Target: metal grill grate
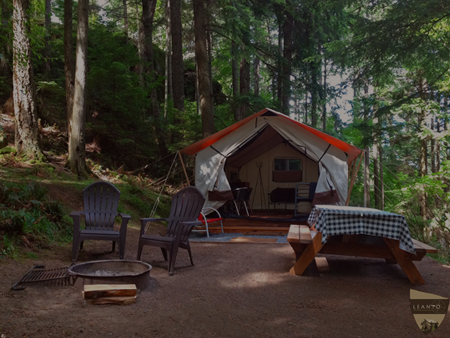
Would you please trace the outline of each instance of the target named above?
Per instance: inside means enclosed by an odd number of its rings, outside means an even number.
[[[73,285],[77,277],[72,275],[68,273],[68,267],[59,268],[53,269],[45,269],[45,266],[41,265],[37,265],[31,269],[24,275],[20,281],[13,285],[11,289],[17,291],[25,289],[25,285],[31,283],[41,283],[47,285],[54,286],[58,286]]]

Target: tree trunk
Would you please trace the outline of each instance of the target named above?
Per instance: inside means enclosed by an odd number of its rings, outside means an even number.
[[[149,76],[150,83],[152,84],[157,81],[154,66],[152,35],[153,21],[157,0],[142,0],[142,22],[144,38],[144,61],[146,65],[146,71]],[[168,153],[160,118],[159,105],[156,88],[153,84],[151,87],[151,107],[155,131],[160,154],[161,157],[165,157]]]
[[[209,75],[207,44],[206,30],[206,16],[204,2],[203,0],[193,0],[194,21],[195,39],[195,52],[197,68],[198,93],[200,110],[202,118],[202,127],[203,137],[207,137],[215,132],[214,123],[213,106],[211,92],[211,83]]]
[[[432,173],[436,173],[436,143],[437,143],[434,138],[435,137],[432,137],[430,143],[431,141],[431,150],[430,154],[431,160],[431,171]],[[433,132],[435,129],[435,119],[434,114],[431,114],[430,119],[430,128]]]
[[[142,18],[141,18],[139,19],[138,20],[138,36],[137,45],[139,58],[141,61],[136,70],[138,74],[140,86],[145,89],[144,72],[145,64],[146,60],[145,45],[145,38],[144,27]],[[137,8],[136,10],[137,16],[139,12]]]
[[[375,117],[376,112],[374,113],[373,124],[374,128],[373,137],[372,158],[373,162],[374,172],[373,177],[374,175],[374,200],[376,210],[381,208],[380,196],[381,190],[380,191],[379,160],[379,153],[378,146],[379,142],[378,131],[378,119],[379,118]]]
[[[12,12],[12,5],[10,1],[2,0],[1,3],[1,20],[0,35],[4,37],[6,41],[10,41],[10,31],[9,22],[11,22]],[[11,47],[9,43],[4,43],[0,45],[0,51],[3,56],[0,60],[0,72],[9,82],[12,78],[11,63],[12,65]]]
[[[290,79],[292,72],[292,59],[293,43],[292,36],[293,22],[293,18],[290,13],[286,13],[285,20],[283,26],[283,36],[284,46],[283,55],[284,59],[283,66],[283,74],[282,97],[282,101],[281,99],[282,107],[281,112],[289,116],[289,104],[291,93],[291,83]],[[287,1],[286,6],[290,3]]]
[[[420,149],[419,170],[419,174],[421,178],[427,175],[427,142],[426,137],[420,141]],[[426,196],[425,192],[421,191],[419,195],[420,211],[421,216],[425,221],[427,218],[427,205]],[[422,108],[421,116],[419,118],[419,122],[420,130],[423,131],[425,127],[425,112]]]
[[[241,61],[240,68],[240,94],[241,96],[246,95],[249,93],[250,89],[250,65],[244,56]],[[247,117],[247,105],[244,101],[240,106],[239,111],[239,120],[241,120]]]
[[[29,6],[28,0],[13,0],[14,9],[13,14],[13,30],[14,34],[13,47],[13,89],[14,105],[15,127],[15,146],[17,151],[25,155],[30,159],[42,159],[43,156],[40,148],[39,139],[36,100],[36,91],[34,83],[34,79],[31,55],[31,49],[29,37],[30,28],[28,24],[29,20],[27,13]]]
[[[370,208],[370,150],[369,146],[365,146],[364,169],[364,195],[365,207]],[[368,123],[370,108],[368,105],[369,88],[369,84],[367,78],[364,84],[364,98],[365,98],[363,107],[364,121],[366,124]]]
[[[182,36],[181,7],[181,0],[170,0],[171,25],[172,43],[172,78],[173,94],[174,108],[180,111],[184,111],[184,72],[183,59]],[[181,120],[175,119],[179,122]]]
[[[380,197],[380,201],[379,199],[380,206],[380,210],[384,210],[385,201],[384,188],[384,183],[383,164],[383,151],[381,143],[381,140],[379,139],[378,149],[379,153],[378,159],[379,161],[379,179]]]
[[[74,89],[74,60],[72,44],[72,37],[73,9],[72,11],[73,0],[64,0],[64,48],[65,66],[64,64],[65,72],[65,78],[66,100],[67,123],[67,127],[68,135],[72,133],[70,120],[72,120],[73,107]]]
[[[86,87],[87,65],[88,20],[88,14],[89,0],[78,0],[78,21],[77,32],[76,63],[73,109],[72,117],[69,122],[70,126],[69,143],[69,150],[68,165],[72,173],[77,174],[79,178],[84,177],[88,177],[85,160],[86,159],[85,144],[85,125],[86,103]]]
[[[308,91],[305,91],[305,97],[304,110],[305,108],[304,113],[304,122],[302,123],[307,124],[308,124]]]
[[[446,92],[444,99],[444,130],[447,131],[448,117],[448,95]],[[444,144],[446,156],[446,160],[450,160],[450,155],[448,143],[445,138]]]
[[[238,47],[235,41],[232,41],[231,44],[232,66],[232,80],[233,98],[235,103],[234,116],[234,120],[235,122],[239,121],[239,105],[236,104],[236,100],[239,94],[239,75],[238,54]]]
[[[319,115],[318,112],[319,90],[319,86],[318,81],[321,81],[320,68],[318,64],[314,62],[313,61],[310,65],[311,73],[311,91],[310,89],[311,97],[311,124],[313,128],[317,128],[318,124],[318,119]]]
[[[257,96],[259,96],[259,92],[260,92],[259,88],[260,74],[260,60],[258,56],[256,56],[254,61],[253,68],[253,72],[254,90],[254,94]]]
[[[326,109],[327,91],[327,63],[325,59],[324,61],[323,81],[323,85],[322,98],[321,96],[323,106],[322,107],[322,128],[323,132],[326,132],[326,126],[327,122],[326,118],[327,113]]]
[[[51,68],[50,64],[51,52],[50,40],[51,32],[51,0],[45,0],[45,29],[46,33],[45,40],[45,73],[46,77],[49,77],[49,75]]]
[[[282,44],[283,40],[283,27],[281,18],[279,16],[278,21],[278,26],[279,24],[278,30],[279,34],[278,35],[278,45],[277,66],[277,82],[276,80],[277,88],[277,104],[280,108],[281,107],[282,101],[282,96],[283,90],[282,86],[283,78],[283,64],[282,62],[283,48]]]
[[[165,107],[164,114],[164,118],[168,117],[167,116],[169,105],[169,100],[173,97],[172,74],[172,43],[171,20],[171,15],[170,0],[167,0],[166,3],[165,18],[166,16],[166,45],[165,64],[166,68],[165,69],[165,92],[164,103]]]

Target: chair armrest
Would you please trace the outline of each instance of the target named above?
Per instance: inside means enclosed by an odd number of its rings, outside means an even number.
[[[75,212],[71,212],[69,216],[73,218],[73,226],[74,234],[79,232],[80,230],[80,216],[85,214],[84,213],[83,211],[77,211]]]
[[[77,217],[81,217],[79,216],[84,215],[84,212],[82,211],[74,211],[76,212],[71,212],[69,216],[73,218]]]
[[[180,239],[185,236],[188,237],[191,231],[195,226],[200,225],[203,223],[200,221],[182,221],[184,222],[180,222],[176,230],[176,243],[179,243]]]
[[[127,214],[121,213],[119,213],[120,218],[121,216],[122,221],[120,229],[120,232],[123,233],[125,232],[126,234],[127,225],[129,221],[131,218],[131,216]]]
[[[119,216],[123,219],[129,219],[127,220],[131,219],[131,216],[127,214],[121,213],[119,213]]]

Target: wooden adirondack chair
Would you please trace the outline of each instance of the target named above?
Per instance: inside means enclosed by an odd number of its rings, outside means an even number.
[[[196,187],[186,187],[172,197],[171,210],[168,218],[141,218],[141,226],[137,256],[137,260],[141,260],[142,251],[144,245],[155,246],[160,247],[165,260],[167,261],[167,251],[169,251],[169,265],[168,269],[169,275],[173,275],[174,271],[175,262],[179,247],[187,250],[190,258],[191,264],[194,265],[189,241],[189,235],[194,226],[202,224],[197,220],[204,204],[205,199],[202,193]],[[152,236],[144,234],[147,222],[156,222],[159,221],[168,221],[167,231],[165,236]]]
[[[72,262],[75,263],[77,259],[79,249],[82,249],[84,240],[103,240],[112,241],[112,251],[114,251],[116,242],[119,244],[120,260],[124,258],[127,224],[131,217],[125,214],[116,212],[120,196],[120,191],[113,185],[107,182],[100,181],[90,185],[83,190],[83,197],[84,211],[77,212],[73,212],[69,215],[73,218],[74,224],[73,246],[72,253]],[[122,223],[119,232],[113,229],[115,218],[118,214],[122,219]],[[85,228],[81,229],[80,218],[84,214],[85,222]]]

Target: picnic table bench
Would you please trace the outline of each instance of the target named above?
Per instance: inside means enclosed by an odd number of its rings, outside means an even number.
[[[315,228],[316,222],[311,227],[304,225],[291,225],[287,239],[294,251],[296,256],[296,262],[289,272],[294,275],[302,275],[308,266],[320,251],[321,254],[327,254],[351,256],[385,259],[387,263],[392,264],[398,263],[413,284],[424,284],[424,280],[412,261],[420,261],[428,253],[437,253],[436,249],[426,244],[411,238],[406,249],[401,240],[386,237],[389,235],[381,236],[375,236],[371,235],[354,233],[337,235],[333,232],[324,239],[322,232],[328,233],[325,230],[319,231]],[[317,217],[310,218],[317,222]]]

